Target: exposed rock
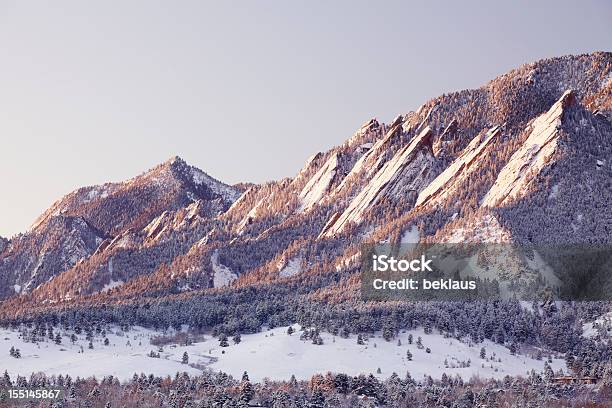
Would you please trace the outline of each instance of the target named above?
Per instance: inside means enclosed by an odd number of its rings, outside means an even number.
[[[524,191],[534,179],[535,175],[541,171],[547,165],[557,149],[558,137],[564,110],[575,101],[575,94],[569,90],[564,92],[560,99],[545,113],[534,120],[530,126],[531,132],[526,140],[500,172],[496,181],[482,201],[482,205],[491,207],[501,205],[509,202]]]
[[[81,217],[60,216],[50,217],[46,223],[40,225],[33,232],[15,237],[8,248],[4,252],[0,251],[0,282],[5,284],[0,285],[0,299],[13,294],[13,286],[18,285],[21,292],[29,291],[52,278],[60,271],[66,270],[72,267],[80,261],[93,254],[96,249],[105,237],[103,233],[93,227]]]
[[[365,187],[351,202],[345,211],[340,215],[336,221],[320,234],[324,237],[329,237],[342,232],[349,223],[360,223],[364,213],[382,197],[387,194],[391,195],[405,193],[409,191],[419,191],[429,181],[428,174],[429,165],[434,161],[431,149],[431,132],[429,127],[425,127],[418,136],[402,149],[390,160],[380,170]]]
[[[338,154],[334,153],[308,182],[300,192],[299,197],[301,204],[300,211],[306,211],[312,207],[320,201],[328,190],[336,174],[338,166]]]
[[[52,217],[61,214],[73,216],[81,216],[98,229],[110,235],[115,235],[129,228],[142,229],[165,210],[176,210],[198,200],[214,201],[218,204],[211,205],[211,215],[215,215],[220,211],[226,210],[241,194],[240,190],[222,183],[177,157],[174,157],[143,174],[126,181],[117,183],[108,183],[101,186],[85,187],[70,193],[52,205],[32,226],[32,231]]]
[[[461,182],[465,179],[466,174],[479,167],[481,153],[500,132],[500,126],[493,126],[484,136],[484,141],[480,135],[475,137],[455,160],[422,191],[420,193],[415,204],[416,206],[433,203],[444,200],[446,196],[460,186]]]
[[[440,136],[436,140],[433,145],[433,154],[437,157],[443,149],[446,143],[449,143],[455,136],[456,130],[457,132],[458,122],[454,118],[446,127]]]

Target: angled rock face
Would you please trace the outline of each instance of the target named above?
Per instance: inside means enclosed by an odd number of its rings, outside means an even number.
[[[307,183],[299,194],[300,206],[300,211],[306,211],[314,206],[323,198],[324,194],[328,191],[336,173],[338,166],[338,153],[334,153]]]
[[[30,231],[15,238],[8,249],[0,251],[0,281],[5,280],[8,285],[0,285],[0,299],[14,293],[5,287],[19,286],[21,293],[27,292],[72,269],[83,260],[83,265],[79,265],[79,276],[89,276],[104,268],[109,261],[103,252],[123,251],[129,259],[143,263],[142,272],[153,270],[159,262],[167,262],[181,252],[173,248],[181,248],[189,242],[195,241],[196,237],[183,237],[189,228],[194,235],[204,230],[191,222],[197,219],[212,218],[225,211],[240,194],[239,190],[218,181],[179,158],[175,157],[143,174],[123,182],[81,188],[67,195],[52,205],[32,226]],[[123,268],[127,279],[136,275],[132,266]],[[175,239],[174,244],[165,244],[169,248],[157,249],[160,241]],[[86,292],[91,292],[89,284],[82,284]],[[115,265],[121,266],[121,259],[116,259]],[[95,259],[90,258],[95,254],[100,256]]]
[[[347,208],[332,224],[327,226],[321,233],[321,237],[329,237],[342,232],[349,223],[361,223],[363,214],[385,195],[396,195],[405,194],[411,191],[418,192],[429,181],[428,174],[428,169],[434,160],[430,145],[431,130],[426,126],[409,144],[402,149],[378,171],[366,186],[351,202]]]
[[[510,160],[500,172],[496,181],[482,201],[482,205],[492,207],[506,204],[523,193],[534,179],[535,175],[539,173],[547,165],[557,149],[559,132],[561,127],[561,122],[564,112],[575,100],[574,92],[567,90],[561,97],[547,112],[534,120],[530,127],[531,133],[523,144],[512,156]]]
[[[477,168],[480,162],[479,157],[484,150],[500,132],[500,126],[493,126],[484,136],[484,141],[480,135],[476,136],[456,159],[420,193],[415,204],[416,206],[435,203],[443,200],[451,193],[456,190],[465,178],[466,174]]]
[[[0,299],[13,294],[12,288],[19,288],[18,293],[27,292],[55,277],[58,272],[69,269],[80,261],[93,254],[95,250],[105,237],[103,233],[93,227],[80,217],[60,216],[52,216],[48,221],[29,234],[20,235],[13,239],[4,251],[0,251],[0,280],[5,285],[0,285]]]
[[[397,240],[425,242],[445,237],[462,241],[576,239],[609,242],[612,218],[609,214],[612,128],[609,79],[612,56],[611,52],[544,60],[518,68],[476,89],[449,93],[425,102],[419,110],[400,115],[389,125],[370,119],[350,139],[326,152],[316,153],[294,177],[235,189],[208,177],[176,157],[129,181],[82,188],[59,201],[41,219],[40,224],[25,235],[33,240],[0,241],[0,296],[26,287],[32,272],[42,259],[38,274],[42,278],[54,264],[51,248],[56,244],[78,255],[79,233],[64,243],[54,234],[39,234],[57,217],[80,217],[103,235],[97,249],[93,244],[69,270],[46,275],[44,284],[17,299],[20,303],[33,296],[39,302],[84,297],[97,293],[119,299],[155,296],[208,288],[216,284],[221,287],[237,276],[236,287],[291,274],[291,279],[317,279],[335,267],[347,274],[354,273],[362,240],[393,242]],[[286,262],[301,256],[300,271],[274,267],[284,253]],[[5,267],[24,272],[25,279],[8,281]],[[571,93],[560,97],[565,89],[576,89],[574,105]],[[125,283],[101,294],[100,289],[114,287],[118,281]],[[7,260],[7,252],[20,255]],[[503,132],[492,126],[501,123]],[[327,239],[341,235],[344,239]]]

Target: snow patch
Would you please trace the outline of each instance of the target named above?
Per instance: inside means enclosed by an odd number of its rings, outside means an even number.
[[[610,337],[612,334],[612,311],[591,322],[585,323],[582,328],[583,330],[583,337],[590,338],[596,337],[598,335],[603,333],[605,337]]]
[[[300,273],[301,269],[302,257],[298,256],[293,258],[286,263],[279,271],[279,277],[289,277],[294,276]]]
[[[490,243],[511,242],[511,233],[501,225],[496,217],[492,214],[486,214],[473,222],[472,228],[457,228],[453,230],[449,237],[442,241],[446,243],[463,243],[467,242],[484,243]]]
[[[558,184],[553,185],[551,189],[550,193],[548,197],[550,199],[556,199],[558,196],[559,191],[560,183],[556,183]]]
[[[204,184],[211,188],[212,191],[229,201],[232,202],[236,201],[240,196],[241,192],[236,189],[232,187],[222,183],[210,176],[204,172],[194,167],[191,167],[191,175],[192,179],[195,184],[200,185]]]
[[[118,287],[124,284],[124,281],[120,280],[117,280],[117,281],[110,279],[112,280],[101,289],[101,292],[105,292],[117,287]]]
[[[218,250],[215,250],[211,257],[211,261],[214,274],[213,281],[213,287],[218,288],[227,286],[238,277],[232,270],[219,262],[218,257]]]
[[[401,244],[418,244],[419,242],[420,236],[418,227],[414,224],[412,227],[404,232],[401,238]]]

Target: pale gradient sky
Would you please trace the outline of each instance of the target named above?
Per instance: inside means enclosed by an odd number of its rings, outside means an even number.
[[[404,2],[308,1],[191,1],[68,1],[46,2],[0,0],[0,235],[7,236],[25,230],[36,217],[55,200],[77,187],[129,178],[176,154],[225,182],[259,182],[294,175],[308,156],[342,142],[371,116],[387,121],[399,114],[415,109],[429,98],[454,90],[476,87],[518,65],[545,57],[612,49],[612,3],[605,1],[514,1],[450,2],[428,6],[422,2]]]

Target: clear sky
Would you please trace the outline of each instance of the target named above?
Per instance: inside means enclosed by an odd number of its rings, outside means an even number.
[[[39,1],[0,1],[0,235],[7,236],[26,230],[35,217],[61,196],[78,187],[129,178],[176,154],[225,182],[260,182],[294,175],[309,155],[343,142],[366,120],[374,116],[384,121],[414,109],[431,97],[454,90],[476,87],[514,67],[545,57],[612,49],[612,4],[608,1],[454,1],[444,2],[300,1]]]

